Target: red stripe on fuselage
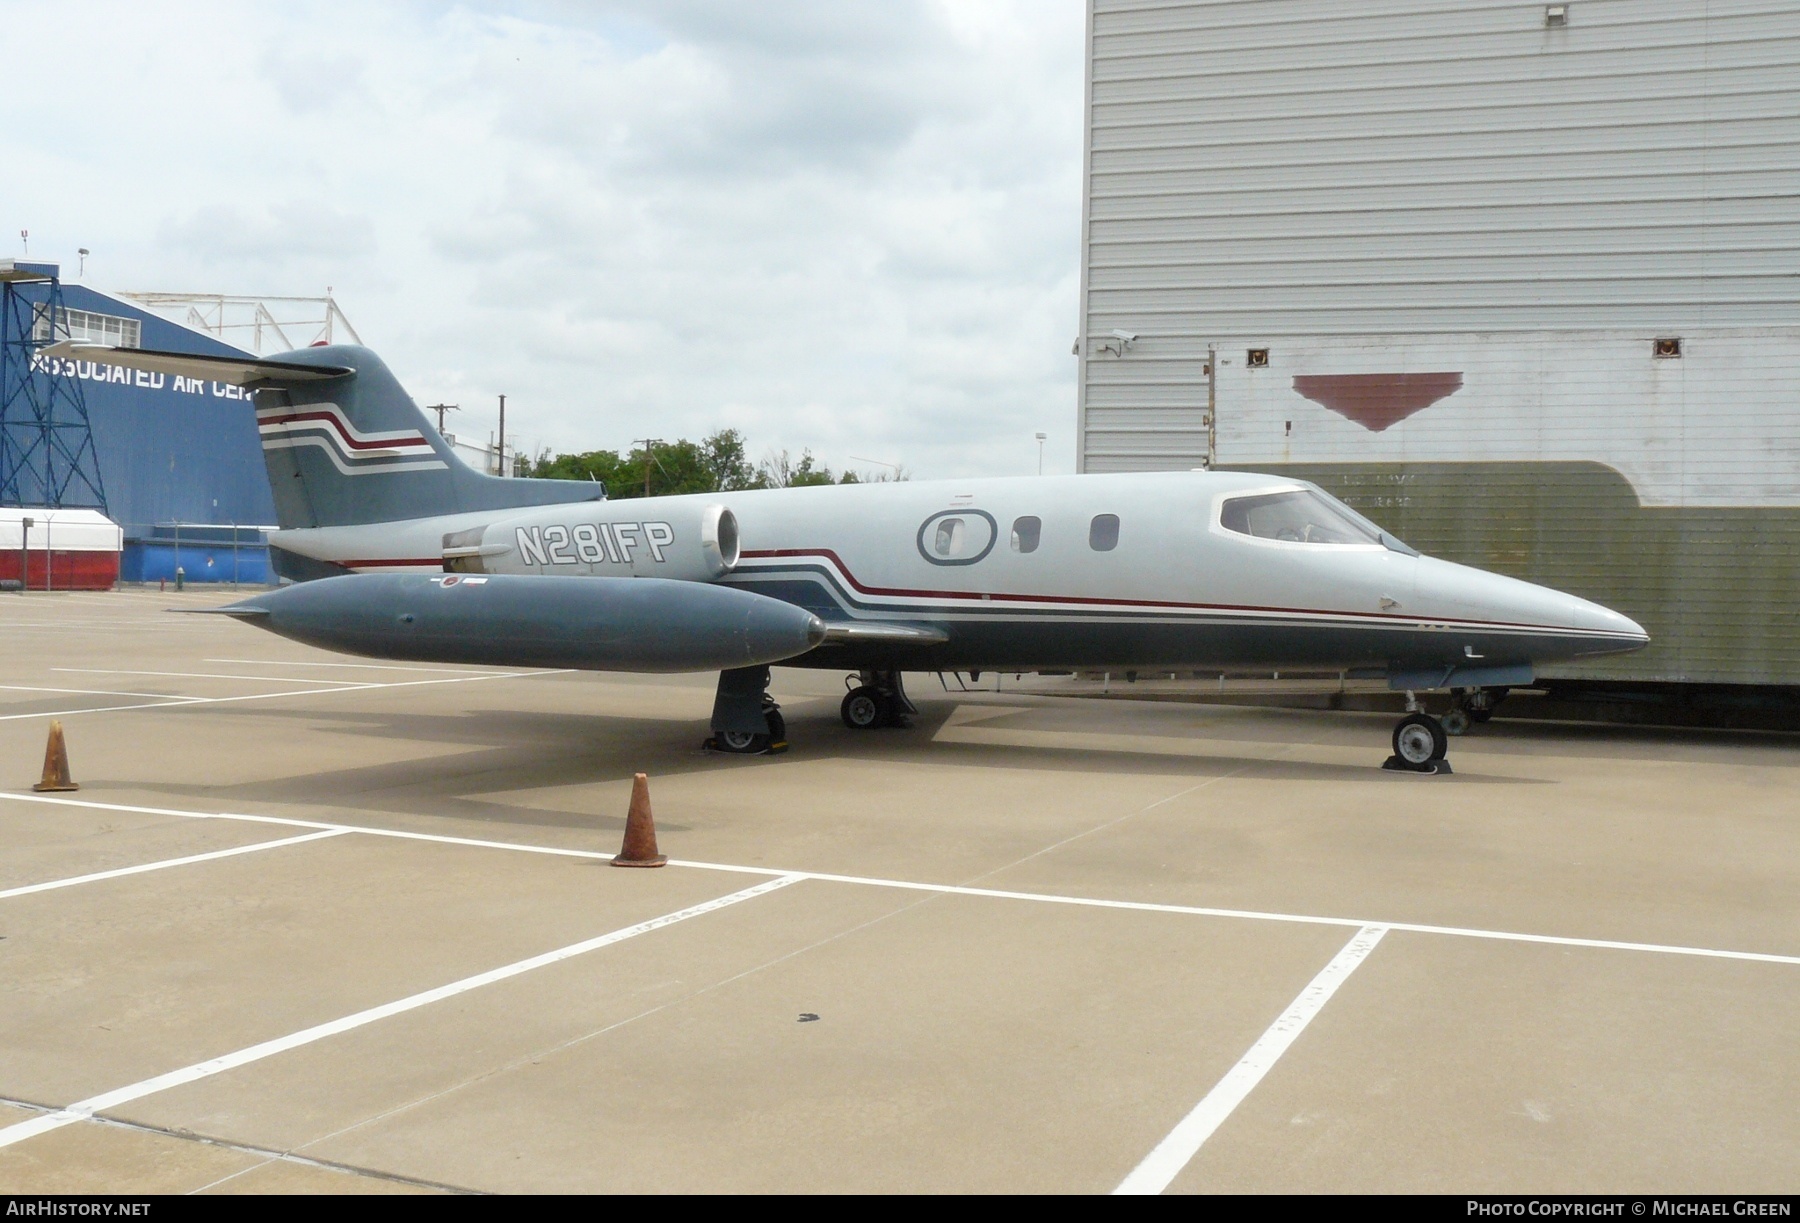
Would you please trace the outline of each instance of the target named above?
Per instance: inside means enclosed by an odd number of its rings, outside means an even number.
[[[943,599],[983,602],[1044,603],[1083,606],[1114,606],[1239,613],[1266,613],[1347,618],[1392,623],[1473,625],[1485,628],[1520,628],[1541,631],[1582,632],[1571,627],[1495,621],[1435,619],[1382,613],[1245,605],[1219,605],[1122,598],[974,592],[868,587],[857,580],[837,554],[828,548],[744,551],[742,558],[780,558],[821,557],[829,559],[843,577],[858,593],[874,596]]]

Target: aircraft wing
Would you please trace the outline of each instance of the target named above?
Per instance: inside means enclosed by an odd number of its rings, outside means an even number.
[[[122,348],[77,340],[64,340],[40,349],[40,355],[74,361],[86,361],[242,386],[262,384],[288,384],[335,379],[356,373],[352,367],[303,364],[250,358],[210,356],[132,348]]]

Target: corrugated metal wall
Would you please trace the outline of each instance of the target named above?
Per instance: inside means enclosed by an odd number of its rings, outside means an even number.
[[[1800,601],[1794,561],[1800,550],[1800,220],[1800,5],[1735,0],[1572,0],[1564,26],[1546,24],[1546,4],[1487,0],[1096,0],[1091,13],[1080,401],[1080,465],[1090,471],[1185,468],[1203,464],[1211,437],[1221,466],[1303,470],[1348,492],[1401,483],[1407,491],[1368,512],[1444,555],[1523,574],[1555,574],[1566,588],[1607,598],[1659,631],[1659,648],[1604,672],[1618,678],[1800,683],[1800,644],[1744,617]],[[1359,420],[1303,390],[1320,376],[1425,374],[1458,380],[1442,402],[1387,423]],[[1493,499],[1455,493],[1488,470],[1540,518],[1509,523],[1503,548],[1479,515],[1497,513]],[[1704,616],[1682,603],[1683,588],[1747,582],[1757,590],[1738,613],[1712,599]],[[1216,432],[1208,418],[1208,346],[1218,346]],[[1655,338],[1680,338],[1679,358],[1654,357]],[[1245,369],[1249,348],[1267,349],[1267,367]],[[1706,542],[1698,570],[1680,540]],[[1595,558],[1591,571],[1570,567],[1569,550]]]

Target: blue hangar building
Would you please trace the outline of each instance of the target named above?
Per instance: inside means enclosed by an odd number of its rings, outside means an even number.
[[[242,388],[78,361],[73,372],[85,399],[108,515],[124,529],[121,581],[173,581],[179,566],[187,581],[262,584],[273,582],[265,534],[276,522],[252,403]],[[112,345],[207,355],[253,356],[200,330],[170,321],[128,300],[81,285],[63,283],[55,334]],[[39,311],[34,339],[50,339],[49,319]],[[26,296],[37,290],[48,302],[50,285],[19,285]]]

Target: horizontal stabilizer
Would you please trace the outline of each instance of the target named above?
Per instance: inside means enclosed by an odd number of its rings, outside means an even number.
[[[356,373],[352,367],[307,364],[236,357],[208,356],[143,349],[123,348],[77,340],[63,340],[42,349],[39,355],[71,361],[85,361],[241,386],[290,385],[341,378]]]
[[[947,634],[941,630],[881,622],[854,621],[850,622],[826,622],[823,646],[859,644],[928,645],[942,644],[948,640]]]

